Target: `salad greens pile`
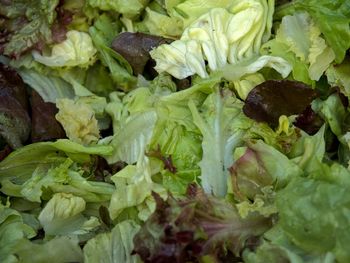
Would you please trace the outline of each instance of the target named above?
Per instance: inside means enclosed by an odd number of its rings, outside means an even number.
[[[254,0],[0,0],[0,262],[104,262],[108,263],[165,262],[198,262],[202,263],[237,262],[258,263],[272,262],[350,263],[350,110],[350,0],[294,0],[290,1]]]

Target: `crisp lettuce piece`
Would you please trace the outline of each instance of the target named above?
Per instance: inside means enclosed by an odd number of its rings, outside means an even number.
[[[232,155],[233,149],[242,143],[243,132],[236,129],[233,124],[233,120],[240,114],[242,105],[233,95],[226,90],[220,90],[217,86],[214,93],[210,94],[199,110],[191,100],[189,106],[193,116],[193,121],[198,127],[203,137],[202,145],[203,153],[203,157],[199,164],[201,171],[201,184],[205,192],[211,194],[222,197],[226,195],[227,191],[228,169],[232,164]]]
[[[33,262],[44,263],[48,261],[48,260],[53,263],[70,262],[83,262],[83,254],[79,245],[79,239],[76,237],[58,236],[46,242],[38,243],[30,242],[29,240],[25,239],[20,240],[15,246],[12,251],[15,256],[16,260],[10,262],[22,262],[27,263]]]
[[[249,92],[256,86],[260,84],[265,81],[265,79],[262,74],[258,73],[252,73],[254,74],[249,74],[242,77],[241,79],[233,81],[235,90],[236,90],[238,95],[241,99],[245,100]]]
[[[155,11],[148,7],[147,6],[145,17],[142,23],[148,30],[152,35],[159,35],[165,37],[176,38],[174,37],[181,36],[183,29],[183,25],[182,21],[178,18],[174,17],[171,17],[165,14],[159,13]]]
[[[290,3],[280,6],[276,11],[275,17],[282,17],[286,15],[291,15],[297,11],[308,12],[318,27],[327,43],[332,49],[335,55],[335,62],[340,63],[344,60],[346,52],[350,46],[350,33],[349,22],[350,18],[348,1],[344,0],[329,1],[325,0],[313,0],[307,1],[299,0],[295,0]]]
[[[71,236],[77,234],[84,234],[96,228],[100,224],[97,218],[92,218],[88,219],[83,216],[82,213],[85,210],[86,204],[85,200],[83,198],[67,193],[55,193],[52,197],[41,211],[38,217],[39,221],[45,232],[45,235],[67,235]]]
[[[124,15],[127,17],[133,17],[140,14],[149,1],[147,0],[133,0],[129,1],[125,0],[116,0],[118,1],[112,0],[87,0],[88,4],[94,8],[98,8],[105,11],[111,11],[111,10]]]
[[[343,94],[349,98],[350,96],[350,62],[346,59],[342,64],[338,65],[333,65],[328,68],[326,72],[326,74],[328,81],[331,85],[339,87]]]
[[[66,139],[62,139],[55,142],[44,142],[34,143],[23,147],[12,153],[0,163],[0,181],[7,179],[10,179],[14,182],[21,184],[28,180],[32,176],[33,172],[38,166],[40,164],[51,164],[56,165],[61,163],[63,159],[70,157],[74,162],[82,163],[91,161],[90,155],[94,155],[107,156],[113,153],[113,148],[110,146],[103,145],[89,146],[84,146]]]
[[[288,157],[301,168],[304,172],[309,173],[315,172],[316,173],[322,171],[323,167],[320,165],[324,157],[326,150],[324,135],[325,131],[325,125],[323,125],[319,131],[315,135],[311,136],[307,134],[303,133],[302,134],[301,138],[294,143],[289,153],[288,152]]]
[[[251,263],[261,263],[268,262],[275,263],[284,262],[297,263],[335,263],[335,257],[333,253],[329,252],[322,254],[310,254],[303,250],[298,247],[289,240],[286,236],[281,227],[277,225],[267,231],[264,235],[264,240],[262,243],[254,252],[247,249],[243,252],[243,256],[244,262]]]
[[[99,130],[98,123],[95,117],[95,113],[92,108],[88,105],[84,103],[67,99],[61,99],[57,101],[56,105],[59,111],[56,115],[56,119],[61,123],[69,139],[75,142],[83,144],[88,145],[92,143],[96,143],[100,138],[100,134]]]
[[[214,8],[225,8],[229,9],[233,4],[231,0],[206,1],[204,2],[200,0],[187,0],[183,1],[167,1],[167,8],[170,13],[175,16],[180,17],[183,21],[184,27],[187,27],[199,17]]]
[[[345,181],[337,183],[331,179],[336,178],[340,176],[338,166],[333,166],[328,169],[323,170],[324,177],[308,178],[296,178],[289,183],[287,187],[278,193],[276,201],[279,212],[279,224],[290,240],[295,244],[309,253],[318,255],[332,252],[335,256],[336,262],[349,262],[350,256],[347,246],[350,236],[347,230],[350,224],[350,219],[347,207],[350,203],[347,187],[343,187],[349,184],[350,172],[343,167],[341,176]]]
[[[137,255],[131,255],[134,245],[132,240],[141,227],[132,220],[126,220],[122,222],[117,224],[111,231],[111,232],[100,234],[93,238],[88,241],[84,248],[84,262],[89,263],[101,262],[108,263],[117,263],[121,262],[130,263],[140,263],[141,261]]]
[[[136,162],[140,155],[140,154],[145,152],[147,146],[150,142],[152,136],[155,123],[156,123],[157,117],[156,113],[153,111],[147,111],[142,113],[131,116],[124,122],[122,122],[118,132],[116,132],[111,141],[109,145],[113,146],[115,150],[111,156],[105,157],[109,163],[114,163],[118,161],[123,161],[129,164],[132,164]]]
[[[155,68],[158,72],[167,72],[179,79],[185,78],[191,75],[197,74],[203,78],[208,77],[207,69],[205,63],[207,60],[210,71],[214,71],[221,68],[227,64],[233,64],[253,57],[259,54],[260,45],[269,38],[272,24],[272,14],[274,6],[273,1],[248,1],[238,2],[233,3],[229,10],[222,8],[213,8],[209,11],[201,16],[185,29],[180,39],[168,44],[162,45],[150,52],[152,58],[156,60],[157,64]],[[246,17],[257,16],[257,20],[246,19]]]
[[[13,249],[20,240],[26,238],[32,238],[36,235],[36,231],[31,227],[25,223],[22,216],[19,212],[4,205],[0,202],[0,262],[17,262],[14,254],[13,256]]]
[[[347,115],[346,108],[344,107],[340,98],[337,94],[331,94],[324,102],[320,99],[315,100],[312,104],[312,109],[319,114],[326,120],[329,125],[331,130],[336,136],[340,137],[343,133],[343,124]]]
[[[230,64],[225,66],[216,73],[214,74],[222,75],[226,79],[232,81],[238,81],[245,78],[244,76],[255,73],[265,67],[268,67],[273,69],[280,73],[283,78],[287,77],[292,70],[291,66],[287,61],[280,57],[274,56],[263,55],[263,56],[251,58],[251,59],[235,64]]]
[[[160,185],[153,182],[151,177],[155,172],[152,168],[149,159],[142,154],[139,159],[136,165],[129,165],[122,170],[111,177],[111,179],[114,183],[116,188],[111,198],[109,209],[110,215],[112,219],[117,218],[126,208],[136,207],[138,211],[138,217],[142,220],[146,220],[155,209],[155,202],[152,197],[152,192],[156,192],[163,195],[166,195],[165,189]]]
[[[285,43],[280,42],[275,39],[277,38],[274,38],[262,45],[261,49],[261,53],[264,55],[269,55],[278,57],[282,58],[289,63],[292,67],[292,75],[293,79],[309,84],[313,84],[313,82],[310,78],[309,73],[309,68],[307,64],[306,64],[296,57],[295,53],[289,50],[289,46]]]
[[[238,148],[239,152],[235,152],[236,160],[230,168],[231,178],[231,188],[237,199],[244,200],[250,199],[253,200],[258,195],[264,194],[261,191],[266,187],[271,186],[275,190],[283,188],[293,177],[302,175],[302,170],[292,161],[286,156],[271,146],[270,146],[259,140],[260,141],[253,141],[249,143],[247,148],[242,149]],[[237,157],[242,150],[245,152],[238,159]]]
[[[45,55],[41,55],[37,52],[33,51],[33,56],[36,61],[50,67],[72,67],[74,66],[87,67],[95,62],[95,55],[97,51],[93,45],[91,37],[86,33],[72,30],[66,33],[67,39],[61,43],[57,44],[52,47],[51,54],[47,56]]]
[[[331,48],[327,45],[324,39],[320,36],[321,32],[309,15],[306,13],[297,13],[291,16],[284,16],[276,35],[276,41],[284,43],[288,46],[288,51],[292,51],[302,62],[309,64],[308,72],[311,80],[318,80],[331,63],[335,58],[335,55]]]
[[[132,75],[132,71],[131,67],[125,59],[110,48],[113,38],[117,36],[121,29],[118,23],[106,14],[103,14],[96,20],[93,26],[89,28],[89,33],[93,41],[94,45],[98,51],[98,57],[104,66],[108,67],[112,79],[114,83],[122,87],[126,90],[129,90],[136,85],[136,78]]]
[[[55,103],[57,99],[61,99],[65,98],[69,99],[73,99],[75,95],[74,90],[68,82],[57,76],[47,76],[40,73],[34,70],[30,69],[19,69],[19,73],[25,83],[27,84],[37,92],[38,92],[45,102]]]

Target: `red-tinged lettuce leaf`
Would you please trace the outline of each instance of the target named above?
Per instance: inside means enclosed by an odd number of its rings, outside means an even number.
[[[18,0],[10,1],[2,0],[0,3],[1,4],[0,13],[2,20],[3,27],[1,35],[6,38],[0,40],[3,52],[6,56],[19,57],[24,52],[30,49],[43,47],[45,43],[52,43],[52,35],[51,28],[56,18],[55,8],[56,8],[60,0]]]
[[[30,132],[30,118],[28,112],[28,106],[26,90],[23,81],[15,71],[0,63],[0,134],[13,149],[21,147],[24,142],[28,139]]]
[[[298,114],[304,111],[316,97],[317,93],[307,85],[301,82],[289,80],[268,80],[255,87],[247,96],[243,110],[247,116],[259,122],[266,122],[275,127],[278,123],[279,117],[282,115],[290,116],[291,115]]]
[[[248,146],[242,156],[237,160],[234,163],[230,169],[232,189],[236,199],[243,201],[248,199],[253,200],[257,195],[261,195],[263,194],[262,190],[267,187],[270,187],[274,190],[278,190],[284,187],[290,180],[292,178],[301,174],[302,173],[301,169],[286,156],[271,146],[266,144],[262,140],[248,142]]]
[[[44,102],[40,95],[36,91],[32,90],[31,97],[31,105],[32,121],[31,138],[32,142],[48,141],[61,138],[66,138],[65,133],[62,127],[56,119],[55,116],[58,111],[56,107],[53,103]]]
[[[142,74],[146,65],[151,59],[149,52],[153,49],[160,45],[172,42],[172,40],[157,36],[147,34],[143,33],[137,33],[125,32],[120,34],[113,40],[112,45],[112,49],[122,56],[126,59],[132,68],[135,75]]]
[[[2,147],[1,146],[2,150],[0,150],[0,162],[6,158],[12,151],[11,147],[8,145],[4,145],[6,146]]]
[[[70,10],[65,9],[64,6],[65,1],[64,0],[60,0],[59,5],[56,7],[57,19],[52,26],[51,30],[52,32],[52,38],[53,42],[58,43],[63,42],[66,38],[67,28],[69,24],[73,21],[73,12]]]
[[[205,257],[210,258],[216,262],[224,262],[226,257],[238,256],[242,249],[248,245],[247,241],[262,234],[271,227],[271,219],[254,214],[242,219],[239,215],[235,207],[226,201],[212,196],[207,196],[200,190],[192,188],[191,193],[183,200],[178,200],[171,196],[165,201],[160,198],[157,194],[153,194],[157,204],[156,210],[145,223],[134,239],[134,253],[139,254],[142,260],[147,263],[154,262],[162,263],[199,262]]]
[[[309,106],[301,113],[300,113],[293,124],[297,127],[301,129],[310,135],[313,135],[317,133],[324,123],[324,122],[320,116],[312,110],[311,106]]]

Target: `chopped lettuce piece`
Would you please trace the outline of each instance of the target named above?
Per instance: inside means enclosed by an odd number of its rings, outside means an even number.
[[[108,67],[111,77],[116,84],[122,87],[126,90],[130,90],[136,83],[136,78],[132,74],[132,70],[130,66],[126,60],[112,49],[110,47],[113,39],[121,30],[118,23],[114,21],[109,15],[103,14],[96,21],[93,26],[89,28],[89,33],[93,41],[94,45],[98,51],[98,57],[101,61],[104,66]]]
[[[91,7],[98,8],[105,11],[113,11],[124,15],[127,17],[133,17],[140,14],[141,12],[147,4],[149,0],[95,0],[88,0],[87,2]]]
[[[155,68],[158,72],[167,72],[179,79],[185,78],[191,75],[197,74],[203,78],[208,77],[207,69],[205,63],[207,60],[210,71],[214,71],[221,68],[227,64],[233,64],[253,57],[259,54],[260,45],[269,38],[272,20],[273,1],[247,1],[237,2],[232,5],[229,11],[223,8],[214,8],[201,16],[185,29],[180,40],[177,40],[168,45],[162,45],[151,52],[152,58],[156,60],[157,64]],[[251,16],[258,16],[257,20],[244,19]]]
[[[275,17],[280,17],[293,14],[297,11],[305,11],[309,13],[323,35],[327,43],[332,49],[335,55],[335,62],[340,63],[344,60],[346,52],[350,47],[350,34],[349,21],[350,17],[349,8],[349,4],[347,0],[338,0],[330,2],[326,0],[313,0],[307,1],[299,0],[295,0],[290,3],[280,6],[276,11]]]
[[[83,198],[67,193],[55,193],[52,197],[41,211],[38,217],[39,221],[45,232],[45,235],[67,235],[69,236],[77,234],[83,234],[96,227],[100,225],[97,218],[91,218],[88,223],[88,219],[83,216],[82,213],[85,210],[86,204],[85,200]]]
[[[231,177],[231,188],[237,199],[244,200],[250,199],[253,200],[257,194],[262,194],[263,187],[271,186],[276,190],[283,188],[293,177],[302,175],[302,170],[294,163],[283,154],[274,148],[261,141],[251,141],[248,145],[243,154],[240,158],[236,160],[230,169]],[[242,149],[237,148],[241,151]]]
[[[26,239],[20,240],[15,246],[12,251],[18,261],[13,262],[35,262],[42,263],[47,262],[48,258],[52,263],[71,262],[83,262],[83,254],[81,249],[79,246],[79,239],[76,237],[58,236],[46,242],[33,243]]]
[[[91,37],[86,33],[73,30],[68,32],[67,33],[67,39],[61,43],[57,44],[52,47],[51,54],[47,56],[45,55],[40,55],[38,52],[34,51],[33,56],[36,61],[50,67],[71,67],[75,66],[86,67],[94,63],[96,51],[95,47],[93,45]]]
[[[144,221],[154,212],[155,207],[155,203],[152,197],[152,192],[156,192],[162,195],[166,195],[165,189],[160,185],[153,182],[151,177],[154,172],[151,166],[149,158],[141,154],[136,165],[129,165],[119,172],[112,176],[111,180],[114,182],[116,189],[111,198],[109,209],[111,218],[114,219],[118,217],[124,209],[136,207],[138,211],[138,217]]]
[[[141,227],[132,220],[127,220],[117,224],[111,231],[111,232],[100,234],[95,237],[90,239],[84,247],[84,262],[89,263],[101,262],[108,263],[116,263],[120,262],[127,263],[140,263],[141,261],[137,255],[132,255],[133,247],[134,247],[133,240],[134,237]]]
[[[350,62],[347,60],[342,63],[342,64],[338,65],[334,65],[330,66],[326,72],[326,74],[328,81],[331,85],[339,87],[342,93],[349,98],[350,98]]]
[[[201,170],[201,183],[206,193],[221,197],[225,196],[227,192],[228,169],[232,164],[232,152],[242,141],[243,133],[234,127],[233,121],[240,113],[242,105],[232,94],[216,87],[215,92],[208,96],[208,97],[200,109],[201,114],[193,102],[194,101],[190,101],[189,106],[193,116],[194,123],[197,125],[203,136],[202,146],[203,150],[203,155],[202,159],[199,163]]]
[[[97,142],[100,136],[98,124],[93,109],[86,104],[78,101],[76,102],[72,100],[66,99],[59,99],[56,104],[59,111],[56,115],[56,119],[61,123],[69,139],[75,142],[83,144],[88,145],[92,143]]]
[[[288,186],[277,194],[277,207],[279,211],[279,223],[283,230],[294,244],[312,254],[324,254],[331,251],[335,256],[337,262],[348,262],[350,259],[350,254],[346,244],[350,238],[349,232],[347,230],[350,224],[350,218],[347,209],[349,202],[349,196],[347,190],[343,183],[337,183],[330,181],[331,177],[339,177],[339,170],[334,166],[327,170],[324,170],[325,178],[321,179],[307,178],[296,178],[289,183]],[[350,175],[349,171],[343,169],[346,174],[345,179],[348,186]]]
[[[16,258],[13,252],[13,250],[16,245],[21,239],[28,238],[32,238],[36,235],[36,231],[31,227],[24,222],[23,217],[19,212],[4,205],[0,202],[0,262],[16,262]]]

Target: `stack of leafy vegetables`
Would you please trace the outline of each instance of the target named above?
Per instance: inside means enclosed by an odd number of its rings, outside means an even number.
[[[287,1],[261,0],[13,0],[0,0],[0,217],[0,262],[254,262],[311,262],[315,263],[350,262],[350,113],[348,109],[350,93],[350,0],[300,0]]]

